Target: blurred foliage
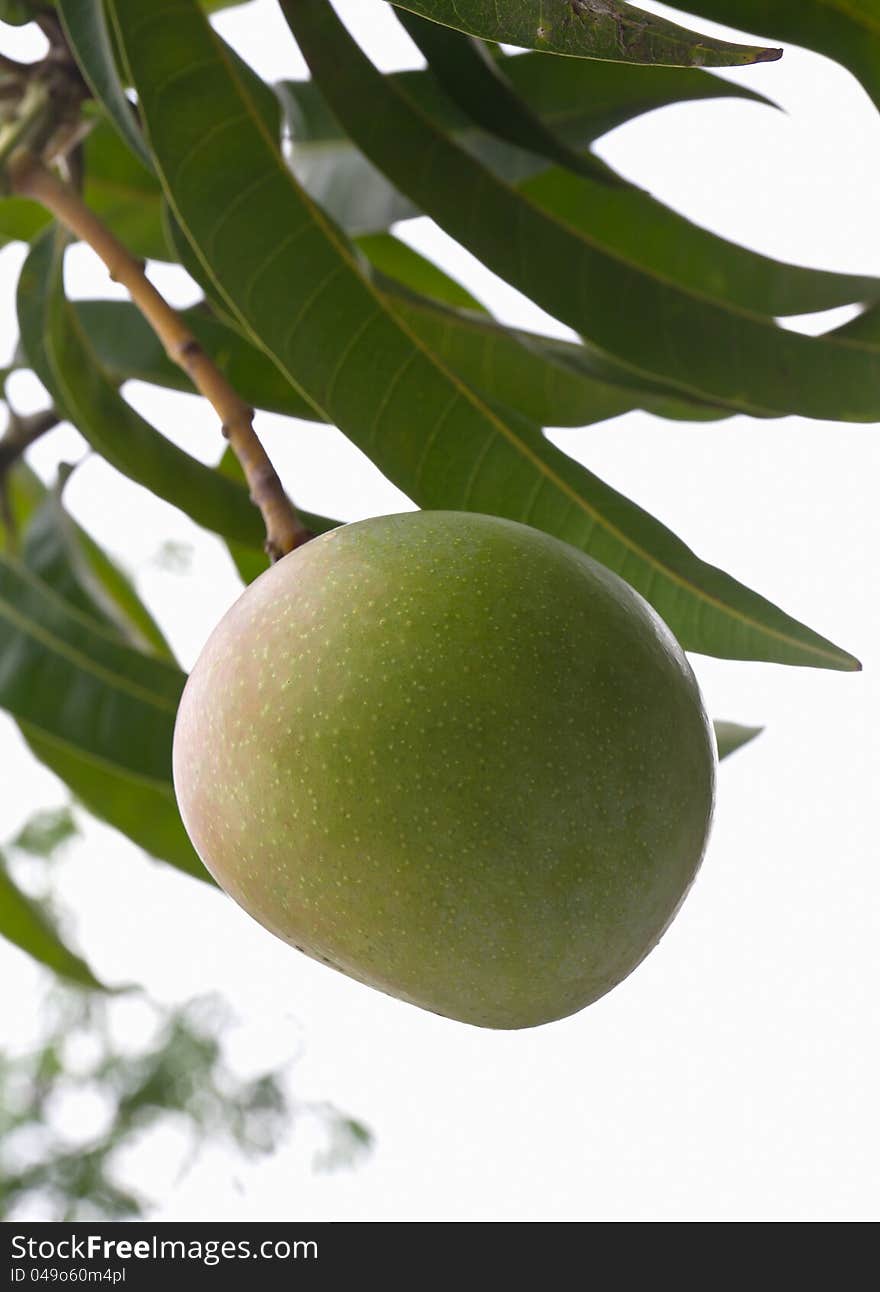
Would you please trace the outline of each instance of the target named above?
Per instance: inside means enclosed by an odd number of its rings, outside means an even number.
[[[148,1133],[173,1127],[183,1138],[182,1173],[194,1167],[204,1149],[222,1145],[246,1159],[273,1154],[285,1143],[294,1121],[308,1118],[320,1124],[325,1142],[312,1159],[315,1170],[336,1169],[353,1163],[371,1148],[371,1133],[363,1124],[328,1104],[290,1100],[283,1069],[242,1078],[231,1069],[224,1055],[222,1038],[231,1021],[228,1008],[217,995],[169,1007],[155,1002],[139,990],[111,993],[84,990],[56,979],[45,999],[39,1036],[24,1050],[0,1052],[0,1220],[14,1219],[23,1211],[42,1220],[79,1221],[144,1217],[154,1201],[124,1184],[119,1168],[123,1154],[138,1147]],[[79,832],[73,811],[67,806],[38,812],[6,847],[10,854],[25,854],[28,870],[38,869],[42,908],[62,924],[52,892],[50,863]],[[138,1010],[138,1043],[132,1045],[124,1014]]]

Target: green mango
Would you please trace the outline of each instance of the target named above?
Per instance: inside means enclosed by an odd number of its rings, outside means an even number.
[[[542,532],[496,517],[450,512],[418,512],[368,520],[333,530],[283,559],[249,587],[211,635],[185,688],[174,736],[174,778],[183,819],[201,859],[224,889],[264,926],[300,950],[364,983],[441,1015],[486,1028],[524,1028],[570,1015],[602,996],[631,972],[662,936],[693,880],[704,852],[714,801],[716,745],[690,665],[667,627],[630,586],[586,555]]]

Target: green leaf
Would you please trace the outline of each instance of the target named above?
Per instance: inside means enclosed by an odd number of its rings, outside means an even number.
[[[880,308],[876,307],[866,310],[836,330],[832,334],[837,340],[849,341],[870,346],[880,346]]]
[[[655,277],[708,298],[772,318],[820,312],[855,302],[875,301],[880,297],[880,279],[804,268],[773,260],[706,231],[636,187],[613,187],[577,177],[559,168],[552,168],[520,185],[521,194],[559,222]]]
[[[502,6],[494,0],[392,0],[396,5],[436,22],[490,41],[575,57],[682,67],[737,66],[778,59],[783,51],[738,45],[705,37],[618,0],[506,0]]]
[[[456,372],[495,403],[514,408],[543,426],[586,425],[637,408],[678,420],[715,421],[731,415],[732,411],[677,396],[670,388],[638,378],[582,344],[575,344],[499,325],[458,282],[390,234],[364,235],[356,240],[358,248],[366,254],[373,279],[414,330]]]
[[[21,537],[20,558],[30,571],[53,588],[55,592],[76,609],[95,618],[104,629],[124,640],[124,636],[104,601],[100,587],[92,583],[87,569],[79,558],[72,521],[66,514],[56,493],[44,489],[42,499],[34,510]]]
[[[549,444],[529,421],[493,411],[445,369],[396,317],[362,273],[346,241],[297,184],[260,124],[232,67],[192,0],[167,0],[160,16],[145,11],[139,0],[113,0],[115,13],[161,178],[176,215],[228,305],[295,384],[420,506],[488,512],[533,524],[589,552],[643,591],[688,649],[735,658],[761,658],[839,668],[857,668],[856,661],[726,575],[701,561],[663,526]]]
[[[28,0],[0,0],[0,20],[11,25],[19,26],[24,25],[33,20],[33,10]]]
[[[699,398],[762,416],[793,414],[831,420],[880,422],[880,355],[868,349],[790,332],[757,315],[680,287],[571,224],[563,215],[547,211],[499,179],[442,133],[374,69],[327,5],[314,0],[280,0],[303,53],[341,121],[365,153],[434,220],[496,272],[598,348],[642,375],[670,383]]]
[[[28,199],[13,196],[0,197],[0,244],[18,241],[29,242],[49,222],[49,216],[39,204]]]
[[[802,46],[832,58],[850,70],[861,82],[878,107],[880,107],[880,8],[875,0],[777,0],[776,4],[763,0],[687,0],[687,4],[674,6],[713,21],[742,29],[767,33],[771,38]]]
[[[131,252],[144,259],[169,260],[169,252],[162,225],[162,194],[156,178],[127,147],[107,123],[101,122],[85,140],[85,200]]]
[[[20,723],[21,730],[34,756],[61,779],[75,797],[91,814],[122,833],[149,855],[205,882],[214,883],[192,847],[181,821],[170,782],[155,784],[130,775],[125,770],[83,753],[62,740],[57,740],[27,723]],[[168,761],[170,777],[170,752]]]
[[[72,794],[92,814],[118,830],[152,856],[204,881],[212,882],[188,840],[177,809],[170,778],[171,757],[169,748],[166,759],[167,779],[156,785],[81,750],[64,737],[53,736],[45,729],[20,720],[19,727],[34,756],[63,781]],[[69,539],[72,526],[79,557],[84,559],[128,625],[167,659],[172,658],[161,634],[125,575],[68,516],[64,539]],[[21,462],[10,475],[11,495],[18,525],[23,529],[44,504],[48,493],[37,477]],[[57,580],[53,593],[61,595],[79,569],[79,561],[66,568],[61,561],[40,565],[46,580]],[[84,614],[100,629],[101,616],[93,601],[83,597]],[[172,665],[177,687],[182,690],[184,675]]]
[[[145,145],[133,106],[127,97],[117,64],[111,32],[107,21],[106,0],[55,0],[68,42],[75,56],[80,69],[95,98],[102,106],[127,147],[150,169],[152,164],[149,152]]]
[[[163,660],[134,651],[63,600],[22,565],[0,556],[0,706],[47,736],[159,786],[169,787],[171,740],[174,718],[184,678],[180,670]]]
[[[765,104],[769,100],[704,72],[551,58],[536,53],[497,59],[516,94],[571,149],[582,150],[601,135],[640,114],[674,103],[732,96]],[[418,208],[394,188],[351,142],[313,81],[285,82],[278,86],[293,139],[292,166],[307,190],[351,233],[384,230],[397,221],[419,214]],[[444,133],[448,133],[495,172],[515,184],[545,166],[545,160],[484,132],[442,92],[431,72],[420,70],[394,73],[388,79],[419,106]]]
[[[499,61],[493,58],[484,44],[448,27],[428,21],[400,8],[398,18],[426,59],[429,69],[450,99],[472,120],[489,134],[573,171],[614,184],[624,183],[605,164],[590,154],[577,152],[556,135],[516,92],[506,77]]]
[[[99,363],[116,383],[134,379],[190,393],[195,389],[181,368],[168,358],[161,343],[138,309],[128,301],[91,300],[74,302],[73,308]],[[202,305],[181,312],[183,320],[241,396],[256,408],[307,420],[315,420],[318,416],[312,405],[296,392],[271,360],[238,331],[214,316]]]
[[[714,725],[719,759],[724,759],[737,750],[749,743],[762,733],[763,727],[751,727],[724,721],[715,721]]]
[[[624,372],[617,383],[597,369],[589,352],[584,346],[504,327],[490,318],[447,308],[399,291],[386,294],[389,303],[420,340],[465,381],[495,405],[505,407],[544,427],[585,426],[640,408],[660,416],[682,420],[714,421],[731,415],[730,411],[697,403],[658,387],[641,389]],[[379,286],[388,287],[388,280],[379,278]]]
[[[377,278],[390,304],[417,334],[451,368],[493,402],[510,407],[544,426],[584,426],[638,408],[683,420],[716,420],[730,415],[729,411],[699,404],[660,388],[639,391],[625,373],[616,382],[593,370],[593,360],[583,346],[503,327],[487,316],[449,309],[401,289],[399,285],[381,276]],[[190,389],[183,372],[171,362],[136,308],[124,301],[78,301],[74,307],[103,367],[117,381],[136,378],[171,389]],[[256,407],[312,421],[320,416],[292,387],[275,365],[236,330],[197,308],[184,314],[186,322],[242,395]]]
[[[489,318],[488,312],[466,288],[419,253],[390,233],[365,234],[356,239],[356,245],[364,254],[370,268],[377,271],[386,280],[392,280],[391,286],[402,285],[421,296],[444,305],[479,313]]]
[[[71,306],[64,297],[62,271],[63,247],[57,242],[53,228],[48,230],[35,242],[21,273],[18,295],[19,324],[25,349],[34,369],[67,417],[96,451],[121,472],[187,513],[197,524],[243,543],[261,547],[264,527],[258,510],[251,504],[247,493],[167,440],[128,405],[99,364]]]
[[[241,6],[250,2],[250,0],[200,0],[202,7],[207,14],[213,14],[220,11]]]
[[[29,819],[9,844],[12,849],[47,860],[80,832],[69,806],[64,807],[40,810]]]
[[[0,935],[56,974],[81,987],[93,990],[108,990],[93,973],[85,961],[68,948],[39,905],[19,889],[12,879],[0,853]]]
[[[18,523],[21,530],[21,561],[34,573],[71,604],[136,648],[173,660],[173,655],[160,629],[138,596],[129,577],[70,516],[57,493],[46,489],[36,475],[23,463],[17,463],[13,473],[13,489],[20,496],[23,483],[30,501],[26,517],[18,512]]]

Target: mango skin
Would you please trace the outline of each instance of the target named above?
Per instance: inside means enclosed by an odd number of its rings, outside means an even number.
[[[211,635],[185,688],[174,737],[174,778],[180,809],[193,844],[218,883],[261,924],[302,951],[377,989],[453,1019],[489,1028],[527,1028],[572,1014],[608,992],[634,969],[666,930],[697,872],[707,839],[714,799],[716,748],[693,673],[676,640],[648,604],[620,578],[570,546],[522,524],[471,513],[419,512],[367,520],[326,533],[280,561],[248,588]]]

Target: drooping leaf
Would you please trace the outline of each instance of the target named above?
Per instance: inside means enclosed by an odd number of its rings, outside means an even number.
[[[681,67],[738,66],[780,58],[782,50],[742,46],[702,36],[619,0],[507,0],[501,5],[492,0],[391,0],[395,4],[431,20],[490,41],[576,57],[642,64],[658,64]]]
[[[861,82],[876,104],[880,108],[880,8],[875,0],[772,0],[687,0],[683,5],[673,1],[674,7],[740,29],[764,33],[771,38],[802,46],[828,56],[849,69]]]
[[[541,426],[586,426],[640,408],[661,416],[683,420],[712,421],[731,416],[731,410],[708,406],[645,383],[643,390],[624,373],[617,383],[598,370],[585,346],[504,327],[488,317],[446,308],[399,291],[386,296],[391,306],[425,344],[459,375],[495,405],[506,407]],[[379,286],[387,286],[387,280],[379,279]]]
[[[67,946],[38,903],[24,893],[14,882],[0,853],[0,936],[11,942],[53,972],[82,988],[103,991],[107,989],[94,974],[85,961]]]
[[[163,788],[170,785],[170,751],[174,718],[184,678],[179,669],[165,661],[135,651],[98,626],[93,619],[77,611],[21,565],[0,556],[0,705],[20,721],[66,745]]]
[[[584,150],[601,135],[636,116],[668,104],[722,97],[736,97],[766,104],[768,100],[705,72],[550,58],[538,53],[497,60],[519,98],[571,149]],[[337,121],[314,81],[287,81],[278,86],[293,139],[292,166],[308,192],[351,233],[378,231],[419,213],[418,208],[405,197],[359,151]],[[484,132],[444,94],[429,71],[419,70],[395,73],[388,79],[430,116],[440,130],[451,135],[491,169],[514,184],[545,166],[545,160]]]
[[[422,18],[404,8],[398,8],[399,20],[427,60],[428,68],[450,99],[478,126],[488,134],[578,173],[612,184],[624,183],[603,163],[590,153],[578,152],[553,132],[516,92],[506,77],[499,61],[492,58],[484,44],[451,28]]]
[[[46,489],[40,480],[23,462],[18,462],[11,474],[13,497],[18,500],[17,521],[20,534],[20,558],[27,567],[74,607],[90,615],[130,645],[173,661],[173,656],[161,630],[137,594],[129,577],[71,517],[57,493]]]
[[[714,724],[719,759],[723,759],[752,741],[762,732],[764,728],[746,726],[725,721],[716,720]]]
[[[550,445],[532,424],[514,415],[499,415],[463,385],[399,321],[363,274],[343,237],[299,187],[259,122],[241,83],[192,0],[167,0],[160,16],[145,10],[138,0],[113,0],[116,18],[162,181],[177,217],[229,307],[298,387],[419,505],[481,511],[530,522],[591,553],[643,591],[689,649],[736,658],[762,658],[840,668],[857,667],[852,658],[697,557],[668,530]]]
[[[121,472],[190,515],[198,524],[239,542],[260,546],[263,540],[262,519],[244,491],[170,442],[129,406],[99,364],[73,310],[64,296],[62,270],[63,247],[50,227],[34,244],[20,275],[18,295],[19,322],[23,343],[33,367],[59,406],[97,452]]]
[[[42,499],[32,513],[20,539],[20,560],[30,571],[53,588],[55,592],[76,609],[97,619],[103,628],[124,640],[124,635],[113,617],[110,607],[105,602],[99,585],[92,583],[87,567],[79,560],[72,520],[66,514],[56,493],[44,489]]]
[[[794,266],[743,248],[698,226],[636,187],[612,187],[569,174],[560,168],[551,168],[519,185],[521,194],[560,222],[651,275],[705,297],[772,318],[820,312],[855,302],[875,301],[880,297],[880,278],[842,274]]]
[[[125,143],[147,168],[151,168],[152,162],[144,142],[134,107],[126,95],[124,85],[117,65],[112,36],[107,19],[106,0],[55,0],[68,42],[75,56],[80,69],[95,98],[101,105]]]
[[[63,734],[59,737],[26,721],[18,721],[20,729],[34,756],[63,781],[75,798],[95,816],[122,832],[150,855],[200,879],[212,882],[192,847],[179,816],[170,779],[170,748],[166,760],[167,778],[155,784],[74,746]],[[170,661],[171,654],[160,632],[125,575],[68,516],[79,552],[128,624],[159,653]],[[18,525],[26,539],[29,521],[45,503],[47,491],[37,477],[21,462],[10,475],[11,495]],[[77,570],[53,560],[41,566],[47,580],[58,580],[52,591],[60,595]],[[102,620],[92,601],[83,596],[84,613],[100,629]],[[182,687],[184,676],[174,668],[178,687]],[[59,691],[59,706],[64,702]]]
[[[623,374],[618,383],[593,370],[593,360],[583,346],[506,328],[487,316],[449,309],[402,290],[381,276],[376,284],[385,288],[388,302],[427,345],[464,379],[496,404],[509,406],[543,426],[585,426],[638,408],[682,420],[716,420],[730,415],[729,410],[702,405],[658,388],[641,390]],[[77,301],[75,308],[103,366],[116,381],[132,377],[173,389],[190,389],[178,366],[171,363],[137,309],[125,302]],[[271,361],[236,330],[196,309],[185,314],[187,324],[215,357],[238,391],[256,407],[301,418],[316,419],[318,414],[290,385]]]
[[[490,172],[443,133],[375,70],[328,6],[316,0],[280,0],[299,45],[335,112],[364,152],[429,215],[488,266],[598,348],[634,370],[707,400],[759,415],[798,414],[823,420],[880,421],[880,355],[856,346],[790,332],[757,315],[675,285],[552,212],[543,209]]]
[[[34,756],[61,779],[75,797],[91,814],[122,833],[149,855],[207,883],[214,883],[193,849],[180,818],[170,781],[160,785],[128,774],[126,770],[90,756],[61,740],[57,740],[28,723],[20,723],[21,730]]]

